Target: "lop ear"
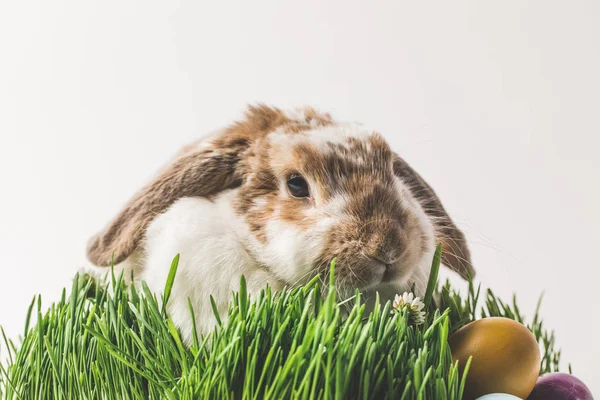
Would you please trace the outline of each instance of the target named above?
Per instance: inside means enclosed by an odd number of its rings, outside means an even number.
[[[394,161],[394,172],[409,188],[433,223],[436,231],[437,238],[442,244],[443,249],[442,258],[442,263],[451,269],[459,273],[463,278],[467,279],[475,276],[475,271],[471,262],[470,252],[468,248],[464,234],[453,222],[444,208],[440,200],[433,190],[418,173],[409,166],[403,159],[396,155]]]
[[[114,257],[114,264],[122,262],[137,248],[147,227],[154,217],[163,212],[178,199],[183,197],[198,196],[206,197],[240,184],[240,175],[236,167],[239,160],[235,152],[228,152],[222,153],[209,150],[202,150],[178,157],[158,175],[155,179],[136,194],[107,226],[104,230],[92,237],[88,244],[87,253],[88,259],[97,266],[110,266]]]
[[[224,190],[241,185],[244,174],[244,170],[247,166],[243,159],[252,143],[279,125],[288,122],[280,110],[262,105],[249,107],[244,119],[234,124],[215,135],[185,147],[166,168],[162,170],[154,180],[135,195],[106,227],[105,229],[90,239],[87,249],[87,257],[95,266],[110,266],[114,260],[115,264],[122,262],[140,245],[147,227],[154,218],[163,212],[178,199],[185,197],[210,197]]]

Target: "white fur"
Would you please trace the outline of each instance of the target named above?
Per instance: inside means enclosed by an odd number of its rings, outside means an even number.
[[[256,293],[268,284],[276,290],[281,289],[282,285],[275,277],[256,263],[247,250],[248,228],[243,219],[233,213],[232,200],[238,190],[231,190],[222,193],[213,201],[203,198],[183,198],[176,202],[164,213],[155,218],[148,228],[146,235],[144,269],[138,279],[144,280],[152,291],[159,293],[163,291],[172,259],[176,254],[180,254],[179,266],[168,307],[173,322],[179,327],[185,340],[189,343],[192,335],[192,327],[188,302],[188,297],[193,306],[199,332],[208,333],[216,323],[209,298],[210,294],[214,298],[221,317],[224,317],[233,291],[238,291],[240,278],[242,274],[246,277],[249,293]]]
[[[286,130],[284,126],[268,134],[267,137],[271,144],[280,144],[289,149],[294,143],[309,143],[313,145],[318,149],[326,151],[330,150],[328,146],[330,144],[348,145],[347,138],[354,138],[365,141],[367,151],[370,151],[370,144],[366,139],[376,133],[374,130],[366,128],[360,124],[356,123],[336,123],[338,124],[323,126],[315,126],[313,129],[301,132],[297,135],[290,135]]]
[[[261,263],[278,266],[274,271],[280,279],[293,285],[305,282],[313,276],[313,269],[317,256],[321,253],[327,224],[318,226],[313,229],[301,230],[296,226],[280,220],[275,216],[266,223],[267,243],[259,245],[257,251],[257,256]]]
[[[367,147],[367,150],[370,150],[370,144],[366,139],[376,133],[374,130],[366,129],[361,125],[354,123],[342,123],[344,124],[327,125],[329,126],[318,127],[304,133],[310,142],[321,148],[328,143],[348,145],[347,138],[355,138],[364,141]]]

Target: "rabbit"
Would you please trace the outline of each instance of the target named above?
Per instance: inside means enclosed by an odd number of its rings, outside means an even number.
[[[133,275],[136,282],[145,281],[151,290],[158,293],[163,290],[173,257],[180,253],[179,267],[166,309],[186,342],[191,344],[193,327],[188,298],[194,310],[197,331],[207,335],[217,324],[208,295],[213,297],[219,313],[224,319],[232,293],[239,288],[241,274],[246,278],[248,294],[255,297],[267,284],[274,290],[300,285],[318,274],[328,275],[331,260],[336,258],[335,284],[341,296],[348,296],[360,289],[368,301],[378,292],[384,301],[407,289],[423,294],[437,242],[443,245],[442,263],[466,278],[475,274],[464,235],[451,220],[434,191],[404,160],[394,153],[382,135],[357,123],[337,122],[329,115],[306,106],[288,111],[260,104],[249,107],[242,119],[183,148],[155,178],[135,195],[106,227],[88,241],[87,256],[96,267],[115,267]]]

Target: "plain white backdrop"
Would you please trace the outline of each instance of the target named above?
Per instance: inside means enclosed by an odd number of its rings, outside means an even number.
[[[27,306],[36,292],[42,294],[46,304],[58,297],[77,269],[86,263],[84,252],[87,239],[107,222],[127,199],[183,144],[238,117],[246,103],[260,101],[282,107],[309,104],[332,113],[337,119],[362,121],[383,133],[399,153],[428,180],[469,238],[479,280],[507,300],[516,291],[523,313],[531,315],[541,291],[546,291],[542,310],[547,326],[555,328],[564,359],[595,393],[600,395],[600,302],[599,298],[600,160],[600,5],[596,1],[408,2],[396,0],[386,2],[314,1],[293,2],[156,2],[104,1],[0,2],[0,322],[11,336],[20,334]]]

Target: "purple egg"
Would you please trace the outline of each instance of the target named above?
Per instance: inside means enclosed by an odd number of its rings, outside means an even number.
[[[585,384],[580,380],[572,375],[565,373],[549,373],[539,377],[535,386],[532,392],[526,400],[593,400],[593,396]]]

